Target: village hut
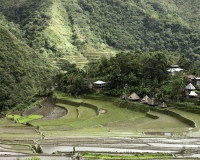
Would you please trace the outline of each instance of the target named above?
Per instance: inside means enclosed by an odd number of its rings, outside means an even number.
[[[192,91],[196,89],[193,85],[194,84],[190,83],[185,87],[185,91],[186,90]]]
[[[142,103],[146,103],[146,104],[150,101],[152,100],[146,95],[141,101]]]
[[[127,99],[127,95],[124,91],[121,96],[122,101],[123,100]]]
[[[106,82],[99,80],[94,82],[93,81],[94,87],[95,88],[104,88],[106,84]]]
[[[197,97],[198,95],[198,94],[194,92],[196,91],[192,91],[189,93],[189,97]]]
[[[128,98],[130,100],[135,101],[140,99],[140,98],[135,92],[131,94]]]
[[[153,97],[150,101],[149,99],[148,105],[153,106],[157,106],[157,103],[156,103],[154,98]]]
[[[89,89],[92,89],[93,88],[93,84],[90,82],[88,86]]]
[[[167,106],[165,102],[163,102],[161,106],[162,108],[166,108]]]

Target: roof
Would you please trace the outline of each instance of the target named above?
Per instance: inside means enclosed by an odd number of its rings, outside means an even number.
[[[167,106],[165,102],[163,102],[161,106],[162,108],[166,108]]]
[[[170,65],[171,68],[179,68],[179,65]]]
[[[135,92],[131,94],[128,98],[128,99],[133,100],[139,100],[140,98]]]
[[[121,96],[122,99],[126,99],[127,97],[126,93],[123,92]]]
[[[107,83],[106,82],[99,80],[95,82],[92,83],[96,84],[100,84],[99,85],[103,84]]]
[[[185,89],[190,90],[195,90],[196,88],[191,84],[193,83],[189,83],[185,88]]]
[[[152,100],[146,95],[141,101],[141,102],[146,103],[147,103]]]
[[[153,97],[148,103],[148,105],[155,106],[157,105],[157,102],[156,104]]]
[[[185,69],[179,68],[171,68],[166,71],[171,72],[179,72]]]
[[[191,79],[194,79],[195,77],[195,75],[188,75],[187,77]]]
[[[195,97],[199,94],[195,93],[195,91],[191,91],[189,95],[190,96],[191,96]]]

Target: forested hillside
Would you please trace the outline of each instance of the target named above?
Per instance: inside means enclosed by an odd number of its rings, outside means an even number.
[[[46,62],[42,60],[36,52],[25,44],[20,41],[14,36],[6,29],[0,25],[0,83],[0,110],[9,109],[7,108],[12,107],[18,104],[22,101],[40,93],[45,93],[46,90],[51,87],[51,77],[53,73],[50,66]]]
[[[187,55],[190,57],[200,53],[199,46],[200,33],[199,26],[199,11],[198,6],[200,5],[200,1],[170,0],[121,0],[109,1],[105,0],[101,1],[96,0],[92,1],[83,0],[79,0],[79,3],[85,15],[88,15],[89,24],[96,35],[98,35],[108,44],[117,48],[121,49],[138,50],[144,52],[166,50],[170,51],[174,53],[182,53]]]
[[[91,1],[87,0],[48,0],[44,1],[38,0],[21,0],[17,2],[14,0],[2,0],[0,6],[2,13],[8,21],[13,23],[19,27],[21,36],[28,45],[37,51],[48,57],[65,57],[70,59],[70,55],[83,56],[79,54],[98,52],[116,52],[116,50],[135,50],[145,52],[150,52],[167,50],[177,55],[182,54],[186,55],[194,61],[199,60],[200,49],[199,45],[200,33],[200,17],[199,19],[200,12],[199,7],[200,1],[196,0],[191,1],[183,0],[100,0],[102,1],[95,0]],[[10,28],[17,37],[18,33]]]
[[[0,107],[12,106],[21,101],[23,95],[32,95],[44,89],[41,83],[49,84],[51,80],[48,78],[50,73],[51,68],[46,64],[66,70],[65,64],[69,63],[76,63],[78,67],[82,68],[90,61],[96,61],[102,56],[113,56],[122,51],[128,51],[140,53],[147,53],[159,51],[164,53],[168,53],[168,58],[170,62],[177,63],[178,57],[184,55],[192,61],[195,65],[200,66],[200,0],[102,0],[17,0],[1,0],[0,7],[1,43],[0,41],[1,71],[1,102]]]

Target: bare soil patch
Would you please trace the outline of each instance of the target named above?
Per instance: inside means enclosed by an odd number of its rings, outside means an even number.
[[[37,111],[33,113],[36,115],[43,115],[44,117],[50,114],[53,108],[54,108],[54,104],[53,104],[51,99],[49,98],[47,98],[41,102],[41,108]]]
[[[41,108],[38,106],[34,106],[36,107],[33,107],[23,112],[23,116],[28,116],[32,114],[33,114]]]
[[[64,109],[56,106],[57,107],[55,107],[52,109],[50,114],[39,120],[45,120],[56,119],[66,115],[67,113],[68,112]]]

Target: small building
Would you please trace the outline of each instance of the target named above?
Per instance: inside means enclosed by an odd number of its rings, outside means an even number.
[[[167,106],[165,102],[164,101],[161,105],[162,108],[167,108]]]
[[[89,89],[92,89],[93,88],[93,84],[90,82],[88,86]]]
[[[191,91],[189,94],[189,97],[193,98],[191,97],[197,97],[198,95],[199,94],[195,93],[195,91]]]
[[[199,86],[200,84],[200,77],[195,77],[194,84],[195,82],[195,85]]]
[[[196,77],[195,75],[189,75],[187,76],[192,84],[197,85],[199,86],[200,84],[200,77]]]
[[[140,98],[135,92],[131,94],[128,98],[129,100],[136,101],[140,99]]]
[[[140,101],[143,103],[148,104],[151,100],[147,95]]]
[[[128,98],[126,93],[124,92],[123,92],[120,98],[123,100],[127,99]]]
[[[159,104],[156,103],[154,98],[152,98],[148,103],[148,105],[153,106],[157,106]]]
[[[196,89],[193,85],[194,84],[190,83],[185,87],[185,90],[190,91],[192,91]]]
[[[100,89],[105,87],[106,83],[106,82],[99,80],[95,82],[93,82],[93,87],[97,89]]]
[[[179,65],[170,65],[170,68],[167,70],[171,76],[172,76],[179,72],[183,72],[184,74],[184,69],[180,68]]]

